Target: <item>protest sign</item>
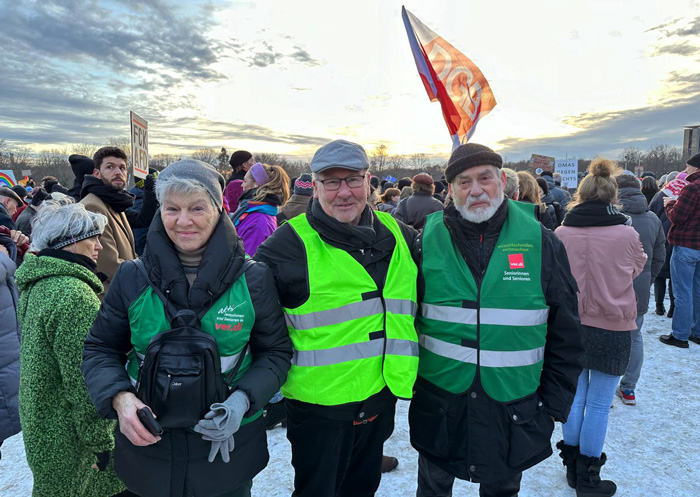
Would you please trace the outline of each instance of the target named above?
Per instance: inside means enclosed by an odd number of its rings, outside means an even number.
[[[131,110],[130,114],[131,130],[131,147],[132,155],[131,159],[133,176],[136,178],[145,178],[148,173],[148,163],[149,159],[148,150],[148,129],[147,122]]]
[[[565,186],[571,189],[576,189],[578,186],[578,159],[559,159],[555,161],[555,171],[563,176],[562,177],[561,186]]]
[[[531,167],[535,168],[541,168],[542,170],[553,171],[555,163],[555,158],[536,154],[531,155],[530,163]]]

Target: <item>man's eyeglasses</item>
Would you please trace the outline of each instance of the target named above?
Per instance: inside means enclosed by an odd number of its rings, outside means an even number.
[[[365,175],[361,175],[359,176],[352,176],[344,178],[334,178],[323,180],[315,180],[318,182],[322,183],[327,191],[335,191],[339,190],[344,180],[349,189],[359,188],[364,184]]]

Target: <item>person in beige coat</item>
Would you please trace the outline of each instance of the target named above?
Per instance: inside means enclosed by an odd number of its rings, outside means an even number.
[[[89,211],[106,215],[108,222],[100,239],[103,248],[98,261],[97,271],[104,274],[107,278],[103,283],[106,293],[110,282],[120,264],[125,261],[137,258],[132,228],[148,228],[158,206],[154,193],[155,181],[152,175],[147,176],[144,188],[144,201],[141,211],[130,210],[135,198],[125,190],[127,182],[127,155],[118,147],[103,147],[96,152],[93,158],[94,168],[93,175],[85,177],[81,191],[81,203]]]

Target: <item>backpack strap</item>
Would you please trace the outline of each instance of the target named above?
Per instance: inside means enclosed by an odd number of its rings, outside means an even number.
[[[164,295],[161,290],[157,287],[149,277],[142,260],[140,259],[135,259],[128,261],[135,265],[137,269],[145,279],[154,292],[160,299],[163,303],[166,315],[168,319],[171,323],[177,317],[178,313],[177,309],[174,306]]]

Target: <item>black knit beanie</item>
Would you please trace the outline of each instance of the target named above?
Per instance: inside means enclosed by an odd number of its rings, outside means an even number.
[[[445,177],[448,183],[451,183],[456,176],[465,170],[472,167],[487,165],[491,165],[501,169],[503,162],[501,156],[486,146],[474,143],[467,143],[456,148],[450,157],[445,173]]]
[[[700,153],[697,153],[689,158],[687,161],[687,164],[694,167],[699,168],[700,168]]]
[[[244,163],[249,160],[253,156],[249,151],[239,150],[232,153],[229,163],[234,168],[240,167]]]

